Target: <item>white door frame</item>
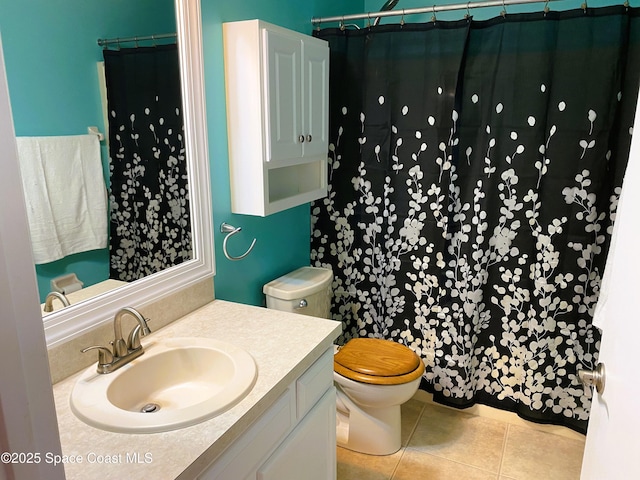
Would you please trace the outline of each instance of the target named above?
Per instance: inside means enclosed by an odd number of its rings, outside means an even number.
[[[47,460],[46,454],[60,454],[61,450],[42,319],[39,304],[34,264],[31,251],[25,204],[19,167],[1,39],[0,40],[0,294],[0,328],[1,332],[0,359],[0,452],[13,454],[15,462],[6,463],[4,456],[0,465],[0,478],[56,480],[65,478],[62,465],[55,466]]]

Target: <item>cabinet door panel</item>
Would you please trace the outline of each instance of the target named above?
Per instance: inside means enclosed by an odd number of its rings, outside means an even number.
[[[304,134],[302,124],[301,86],[302,50],[300,40],[290,38],[268,30],[264,30],[266,54],[268,62],[266,109],[271,120],[267,124],[267,161],[276,161],[302,157],[302,144],[299,140],[299,136]]]
[[[323,41],[305,41],[303,47],[305,72],[303,76],[304,82],[304,124],[306,139],[304,146],[304,157],[317,156],[326,157],[328,153],[328,130],[329,82],[329,53],[328,44]]]
[[[263,466],[258,469],[257,480],[328,480],[336,478],[336,422],[335,389],[333,385],[322,398],[293,431]]]
[[[291,429],[295,418],[295,400],[292,390],[288,389],[263,415],[258,421],[254,424],[217,460],[198,476],[198,480],[234,480],[255,479],[256,469],[281,441]]]

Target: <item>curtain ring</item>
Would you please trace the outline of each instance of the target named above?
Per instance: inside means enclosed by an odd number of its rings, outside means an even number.
[[[344,17],[345,16],[343,16],[339,23],[339,27],[341,31],[343,31],[345,30]]]
[[[506,9],[505,0],[502,0],[502,3],[503,9],[500,13],[500,14],[503,18],[506,17],[507,12]]]
[[[588,4],[587,6],[587,1],[585,0],[583,4],[582,2],[581,8],[582,8],[584,13],[586,14],[587,12]]]
[[[436,5],[434,4],[432,8],[433,13],[432,14],[431,20],[434,24],[435,23],[437,19],[436,16]]]
[[[471,17],[469,5],[470,5],[470,1],[468,1],[466,7],[466,13],[464,17],[464,18],[468,20]]]
[[[548,5],[550,0],[546,0],[545,3],[545,5],[543,9],[544,15],[546,17],[550,10]]]
[[[138,38],[136,35],[134,38],[134,43],[136,48],[139,48]]]
[[[404,26],[405,22],[404,17],[405,13],[405,9],[402,9],[402,12],[400,24],[401,27]]]
[[[367,28],[370,28],[371,26],[371,12],[367,12]]]

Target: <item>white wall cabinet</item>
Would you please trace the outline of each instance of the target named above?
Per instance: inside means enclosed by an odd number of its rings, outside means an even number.
[[[330,348],[280,396],[268,410],[250,426],[243,435],[197,478],[201,480],[215,479],[220,480],[330,480],[336,478],[336,417],[335,388],[333,384],[333,348]]]
[[[328,112],[329,51],[327,42],[257,20],[240,21],[223,24],[231,196],[232,212],[237,213],[264,216],[327,196]]]

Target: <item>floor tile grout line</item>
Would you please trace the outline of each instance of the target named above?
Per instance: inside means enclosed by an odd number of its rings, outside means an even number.
[[[402,446],[401,450],[402,452],[399,459],[390,475],[389,480],[393,480],[394,477],[406,452],[406,448]]]
[[[414,453],[420,455],[428,456],[442,460],[451,463],[470,468],[487,474],[496,475],[496,478],[499,478],[500,474],[499,472],[481,467],[468,463],[462,461],[449,458],[432,452],[428,452],[407,447],[403,449],[402,458],[408,449]],[[394,472],[395,475],[395,469]]]
[[[499,479],[502,474],[503,464],[504,462],[506,451],[511,425],[510,423],[506,423],[507,428],[505,429],[505,433],[503,441],[502,449],[499,466],[498,471],[498,477]]]
[[[500,462],[496,471],[458,460],[454,460],[446,456],[431,452],[427,452],[418,448],[410,446],[411,440],[425,412],[427,403],[426,402],[412,430],[404,450],[410,450],[414,452],[427,455],[444,460],[468,467],[488,473],[495,474],[498,479],[501,473],[503,459],[506,449],[507,439],[510,423],[502,420],[486,418],[487,420],[501,424],[505,426],[505,431],[502,444]],[[478,418],[480,416],[454,409],[459,414],[468,416],[470,418]]]
[[[413,436],[422,417],[426,407],[426,403],[422,402],[421,401],[422,405],[419,414],[418,414],[409,434],[406,441],[406,445],[400,447],[402,452],[399,459],[394,468],[388,480],[392,480],[395,475],[406,452],[408,446]]]
[[[416,431],[417,427],[421,420],[423,415],[426,408],[426,403],[423,403],[419,413],[407,438],[406,445],[402,447],[405,448],[410,444],[412,438]]]
[[[418,448],[412,447],[409,444],[425,411],[426,407],[424,407],[410,435],[406,445],[403,449],[403,453],[400,462],[407,450],[423,455],[426,455],[446,461],[467,467],[490,474],[496,475],[496,479],[499,479],[502,461],[502,455],[501,457],[497,472],[490,469],[486,469],[472,464],[463,462],[459,460],[455,460],[437,453],[424,451]],[[502,453],[504,453],[506,446],[506,435],[507,429],[505,429],[505,434],[502,447]],[[399,461],[393,473],[394,475],[400,463]],[[508,429],[508,423],[504,422],[499,422],[506,424]],[[389,479],[393,480],[393,476]]]

